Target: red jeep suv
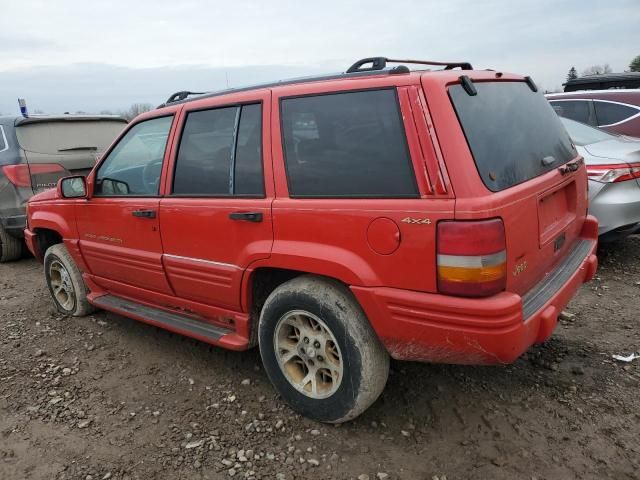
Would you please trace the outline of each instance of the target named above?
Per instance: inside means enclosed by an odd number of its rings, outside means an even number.
[[[343,74],[294,80],[191,97],[182,91],[164,105],[135,119],[112,145],[88,177],[70,177],[30,201],[25,236],[33,253],[44,262],[46,280],[58,310],[77,317],[101,308],[235,351],[259,345],[265,370],[280,395],[295,410],[318,421],[338,423],[354,418],[374,403],[386,384],[390,359],[471,364],[511,363],[533,344],[547,340],[556,325],[558,315],[582,283],[592,278],[596,269],[597,220],[587,215],[587,172],[555,112],[530,78],[494,71],[474,71],[469,64],[390,60],[379,56],[357,62]],[[409,71],[408,64],[442,65],[444,69]]]

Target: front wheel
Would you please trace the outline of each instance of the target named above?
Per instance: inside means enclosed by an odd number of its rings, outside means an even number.
[[[95,311],[95,309],[88,301],[87,296],[88,290],[84,282],[80,271],[64,244],[56,244],[47,249],[44,260],[45,274],[47,284],[57,310],[66,315],[75,316],[85,316]]]
[[[353,419],[367,409],[380,395],[386,383],[389,369],[389,356],[377,337],[360,307],[346,287],[336,282],[310,276],[301,276],[287,282],[275,289],[265,302],[259,322],[259,346],[265,370],[276,389],[291,408],[305,416],[321,422],[340,423]]]

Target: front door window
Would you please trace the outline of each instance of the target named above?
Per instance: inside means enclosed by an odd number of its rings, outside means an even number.
[[[100,166],[97,173],[96,178],[94,196],[158,196],[160,175],[169,132],[173,117],[167,116],[141,122],[133,126],[119,142]]]

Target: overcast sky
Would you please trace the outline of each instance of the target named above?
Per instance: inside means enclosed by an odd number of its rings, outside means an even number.
[[[316,73],[342,71],[361,57],[378,56],[472,62],[476,68],[489,68],[529,74],[546,89],[559,88],[572,65],[580,72],[590,65],[608,63],[616,72],[625,70],[633,57],[640,54],[640,0],[543,0],[522,2],[514,0],[297,1],[115,0],[0,0],[0,113],[17,113],[16,97],[26,97],[31,110],[39,109],[52,113],[82,110],[126,109],[133,102],[161,103],[175,90],[213,90],[225,87]]]

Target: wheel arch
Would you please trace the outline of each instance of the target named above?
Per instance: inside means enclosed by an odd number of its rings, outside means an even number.
[[[35,256],[42,262],[44,260],[44,256],[47,250],[52,246],[63,242],[63,236],[58,230],[44,227],[40,227],[38,228],[34,228],[33,232],[35,235],[35,240],[34,244],[36,248]]]
[[[249,346],[255,346],[257,342],[258,321],[265,302],[271,293],[282,284],[294,278],[307,275],[315,277],[340,286],[344,291],[348,293],[364,312],[364,308],[360,303],[349,287],[351,283],[341,278],[321,272],[287,268],[270,265],[256,267],[246,271],[241,285],[241,303],[243,311],[248,312],[249,318]]]

